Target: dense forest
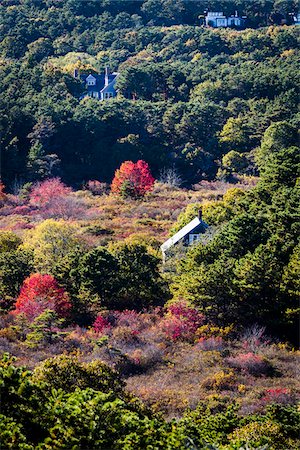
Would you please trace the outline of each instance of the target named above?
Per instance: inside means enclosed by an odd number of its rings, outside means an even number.
[[[298,335],[299,325],[300,269],[299,26],[293,25],[293,16],[300,10],[297,0],[85,0],[1,0],[0,5],[0,117],[1,160],[0,199],[0,448],[4,450],[62,449],[71,450],[282,450],[299,448],[300,400]],[[73,72],[101,74],[107,66],[118,73],[116,98],[103,101],[82,97],[85,88]],[[176,244],[163,259],[159,246],[200,214],[207,230],[191,245]],[[203,27],[203,18],[208,10],[247,16],[244,29]]]
[[[156,177],[163,168],[176,166],[187,186],[204,179],[211,180],[217,175],[222,179],[229,179],[233,171],[250,174],[258,173],[252,153],[259,144],[265,130],[272,122],[286,120],[293,126],[298,126],[299,49],[299,29],[294,26],[273,27],[272,17],[278,11],[285,16],[297,10],[295,1],[267,1],[185,2],[180,0],[164,2],[151,0],[143,2],[47,1],[3,1],[0,6],[1,34],[1,94],[0,98],[2,178],[10,191],[25,182],[58,175],[69,184],[78,187],[90,179],[111,182],[114,171],[125,160],[145,159]],[[103,71],[106,65],[121,73],[118,81],[119,97],[108,104],[91,99],[78,101],[84,86],[72,77],[74,68],[84,71]],[[252,27],[242,31],[223,29],[218,30],[206,29],[197,25],[198,17],[208,7],[218,7],[229,13],[237,9],[246,14]],[[134,101],[121,96],[129,92]],[[270,26],[257,29],[259,25]]]

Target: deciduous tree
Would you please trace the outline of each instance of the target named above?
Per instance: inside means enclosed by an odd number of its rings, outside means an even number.
[[[152,189],[155,181],[151,174],[150,169],[147,163],[143,160],[139,160],[135,163],[131,161],[125,161],[116,172],[111,186],[112,192],[122,195],[124,197],[131,197],[135,198],[144,196],[146,193]]]
[[[50,275],[44,275],[36,273],[27,278],[22,285],[19,297],[17,299],[15,306],[15,313],[17,314],[24,313],[29,320],[33,320],[45,311],[48,310],[52,310],[56,312],[59,317],[68,317],[71,307],[68,296],[64,289],[59,287],[57,281]]]

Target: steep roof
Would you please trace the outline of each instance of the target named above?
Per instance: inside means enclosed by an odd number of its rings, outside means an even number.
[[[191,221],[191,222],[186,225],[174,235],[162,244],[160,248],[161,248],[162,252],[164,252],[177,243],[182,239],[201,225],[203,226],[203,232],[207,227],[208,229],[208,225],[203,221],[197,217]]]
[[[108,84],[101,89],[102,94],[103,93],[107,91],[110,91],[112,87],[114,90],[114,86],[117,78],[119,74],[114,72],[115,73],[110,74],[108,78]]]
[[[105,89],[105,75],[103,74],[84,74],[84,73],[80,75],[80,79],[84,84],[90,75],[97,80],[95,85],[87,85],[86,87],[88,92],[93,92],[97,91],[99,92]],[[119,74],[119,73],[115,72],[114,73],[110,73],[108,77],[108,86],[110,86],[115,80]]]

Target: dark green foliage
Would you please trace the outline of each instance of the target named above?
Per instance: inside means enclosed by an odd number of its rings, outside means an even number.
[[[10,231],[1,231],[0,234],[0,253],[7,252],[15,251],[19,247],[22,242],[22,241],[17,235]]]
[[[73,318],[80,324],[89,324],[95,312],[102,308],[115,309],[134,309],[141,310],[149,307],[163,304],[169,297],[169,290],[167,284],[163,281],[159,272],[160,259],[148,253],[145,246],[136,244],[120,244],[111,252],[101,246],[85,253],[80,249],[76,249],[61,260],[54,269],[54,275],[70,294],[73,307]]]
[[[85,2],[77,5],[76,1],[60,2],[20,2],[16,0],[12,6],[10,1],[0,5],[1,28],[3,37],[0,46],[2,60],[0,72],[1,80],[0,110],[1,114],[1,156],[3,182],[10,190],[17,179],[21,182],[59,175],[69,184],[77,186],[90,179],[110,182],[114,172],[124,160],[144,159],[149,163],[155,177],[163,167],[177,167],[187,185],[205,178],[211,179],[217,174],[217,164],[228,151],[248,152],[257,147],[265,130],[272,122],[285,121],[292,125],[298,126],[299,59],[297,27],[281,27],[243,31],[213,30],[201,28],[199,16],[207,9],[220,9],[230,15],[236,10],[248,16],[248,26],[253,27],[276,23],[282,19],[291,22],[291,13],[297,10],[296,1],[235,1],[219,2],[171,0],[166,2],[159,0],[115,2]],[[71,76],[79,57],[82,62],[88,60],[92,70],[103,70],[106,63],[121,73],[118,81],[119,99],[101,103],[93,99],[78,102],[84,87]]]
[[[172,288],[176,296],[189,299],[202,310],[211,321],[223,325],[234,322],[240,325],[247,325],[257,323],[268,327],[271,333],[296,341],[296,335],[299,289],[300,268],[298,255],[299,239],[299,186],[297,181],[300,165],[299,157],[300,151],[296,146],[285,148],[285,142],[295,145],[296,133],[294,128],[285,123],[273,124],[266,132],[261,147],[257,152],[261,176],[257,187],[239,196],[234,195],[230,201],[230,190],[225,196],[219,207],[229,211],[230,215],[223,214],[223,221],[219,222],[220,228],[213,238],[205,245],[201,244],[190,250],[179,266],[179,275],[175,280]],[[218,208],[210,207],[212,217],[218,215]],[[209,213],[209,208],[204,211],[204,216]]]
[[[118,247],[115,252],[115,256],[118,262],[119,268],[119,276],[120,288],[117,296],[111,304],[111,309],[134,309],[141,310],[153,306],[162,305],[169,297],[169,290],[166,282],[163,281],[160,275],[158,265],[160,261],[158,258],[148,253],[145,246],[137,244],[125,244]]]
[[[94,294],[98,295],[102,306],[109,307],[110,303],[115,296],[118,297],[118,291],[120,287],[119,272],[118,274],[119,269],[118,262],[115,257],[104,248],[100,247],[92,250],[83,256],[79,263],[78,270],[81,281],[81,288],[85,289]]]
[[[0,287],[1,309],[9,309],[11,308],[25,278],[28,277],[33,270],[33,256],[31,252],[20,250],[0,253]]]
[[[107,393],[114,392],[120,395],[123,393],[124,383],[120,378],[117,372],[111,369],[106,365],[100,361],[94,361],[90,363],[81,363],[74,357],[61,355],[45,361],[35,369],[33,377],[35,381],[45,383],[45,389],[51,390],[53,388],[58,389],[62,389],[67,392],[73,392],[77,388],[84,389],[88,388]]]
[[[0,364],[0,385],[1,401],[0,432],[1,444],[10,449],[30,450],[34,448],[65,448],[111,450],[132,450],[149,449],[165,450],[199,448],[238,448],[237,443],[241,441],[251,445],[258,440],[261,444],[268,443],[276,450],[289,447],[296,448],[298,444],[299,412],[296,406],[288,405],[273,405],[262,415],[243,416],[239,414],[238,405],[232,404],[225,398],[219,400],[214,398],[199,404],[195,411],[187,411],[181,420],[168,422],[150,411],[134,398],[124,393],[122,384],[115,378],[116,374],[100,362],[86,364],[80,363],[73,358],[61,357],[46,361],[31,374],[22,367],[18,368],[13,365],[14,361],[5,355]]]

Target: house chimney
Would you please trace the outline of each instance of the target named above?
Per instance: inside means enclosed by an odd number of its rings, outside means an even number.
[[[109,77],[110,71],[108,66],[106,66],[105,69],[105,85],[106,87],[109,83]]]
[[[198,218],[201,222],[202,220],[202,208],[199,208],[198,213]]]
[[[75,68],[73,74],[74,78],[78,78],[78,70],[79,69]]]

